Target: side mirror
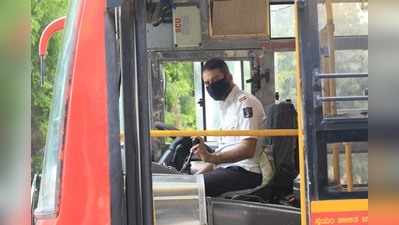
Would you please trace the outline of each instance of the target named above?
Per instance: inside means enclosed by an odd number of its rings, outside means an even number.
[[[47,26],[46,26],[41,35],[39,43],[39,47],[40,65],[40,79],[42,87],[44,85],[45,73],[45,58],[47,54],[47,50],[49,42],[54,35],[56,33],[64,29],[66,17],[62,17],[53,21]]]

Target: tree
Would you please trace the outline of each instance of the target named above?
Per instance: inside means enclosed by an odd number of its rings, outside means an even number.
[[[163,66],[166,83],[165,98],[166,103],[165,118],[165,122],[168,124],[172,124],[176,127],[181,128],[189,128],[196,129],[196,116],[195,109],[196,109],[194,93],[193,68],[193,62],[173,62],[171,63],[165,63]]]
[[[61,49],[62,37],[61,33],[56,35],[51,41],[48,50],[48,54],[46,60],[46,80],[42,88],[40,84],[40,63],[38,53],[38,46],[41,33],[45,26],[55,19],[66,15],[68,0],[31,0],[32,28],[31,42],[32,84],[31,97],[32,95],[32,104],[31,109],[32,113],[31,120],[31,129],[32,139],[31,143],[32,155],[32,173],[40,173],[43,153],[47,131],[47,125],[52,99],[53,85],[58,56]]]

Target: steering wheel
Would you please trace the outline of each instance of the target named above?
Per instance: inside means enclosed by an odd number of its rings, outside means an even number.
[[[164,165],[173,167],[182,173],[186,173],[190,174],[191,166],[191,162],[194,155],[190,150],[195,145],[199,143],[199,140],[194,139],[190,137],[171,137],[175,140],[170,144],[169,148],[160,159],[159,163]],[[163,130],[179,130],[175,127],[161,122],[155,122],[154,125],[156,129]],[[213,149],[206,145],[208,152],[213,153],[214,151]]]

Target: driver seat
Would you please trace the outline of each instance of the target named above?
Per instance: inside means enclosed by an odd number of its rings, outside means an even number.
[[[243,200],[267,203],[273,203],[278,202],[283,198],[293,192],[293,186],[294,180],[298,174],[298,157],[297,153],[298,147],[297,137],[272,137],[266,139],[266,145],[271,146],[273,171],[269,178],[265,178],[260,186],[254,189],[234,192],[229,192],[222,195],[222,197],[239,200]],[[297,114],[293,104],[287,101],[272,105],[268,113],[268,120],[266,126],[269,129],[297,129]],[[260,160],[260,165],[262,169],[262,175],[264,176],[262,165]],[[266,156],[266,153],[261,154]]]
[[[255,199],[253,200],[259,202],[264,202],[259,198],[258,200],[257,196],[250,195],[258,190],[260,190],[268,185],[274,174],[272,164],[269,159],[266,152],[267,152],[267,148],[266,148],[261,151],[257,161],[261,170],[262,178],[262,184],[257,187],[251,189],[247,189],[236,191],[228,192],[221,195],[222,198],[233,199],[238,199],[242,196],[252,196],[250,197]]]

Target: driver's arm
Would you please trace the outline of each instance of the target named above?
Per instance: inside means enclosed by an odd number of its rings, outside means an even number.
[[[227,147],[223,152],[209,153],[206,149],[204,145],[202,139],[200,144],[193,146],[192,151],[200,157],[202,161],[214,164],[228,163],[232,163],[247,159],[254,157],[256,151],[256,147],[257,139],[251,138],[243,139],[240,143]]]
[[[256,151],[256,147],[257,139],[251,139],[253,138],[249,139],[245,139],[243,140],[238,144],[237,144],[227,147],[222,151],[224,152],[217,152],[212,155],[214,155],[211,160],[214,162],[211,162],[215,164],[228,163],[234,163],[236,162],[254,157]]]

